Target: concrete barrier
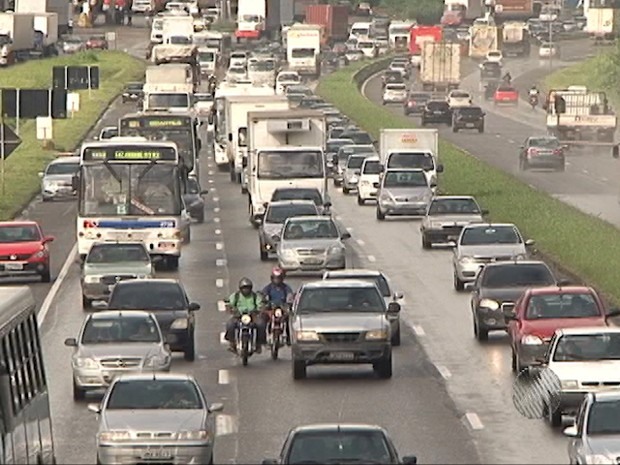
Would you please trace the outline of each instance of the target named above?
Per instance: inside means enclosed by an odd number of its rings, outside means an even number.
[[[353,74],[352,79],[352,83],[353,81],[359,90],[361,87],[366,80],[375,74],[387,68],[391,62],[394,56],[390,55],[375,60],[371,62]]]

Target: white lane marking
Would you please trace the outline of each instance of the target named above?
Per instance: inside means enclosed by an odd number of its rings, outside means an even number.
[[[219,300],[217,303],[218,309],[219,312],[223,312],[226,311],[226,305],[224,301],[223,300]]]
[[[514,140],[510,139],[508,139],[508,141],[510,144],[514,144],[516,142]]]
[[[224,248],[224,244],[222,242],[218,242],[215,244],[216,250],[222,250]]]
[[[229,384],[230,382],[229,371],[225,369],[220,369],[218,372],[218,384]]]
[[[215,212],[213,213],[218,213],[220,212],[220,208],[219,207],[215,207],[213,211]]]
[[[208,182],[208,183],[212,184],[210,183],[214,183],[214,180],[213,179],[209,179]]]
[[[220,229],[216,229],[215,232],[216,235],[220,235],[221,234],[221,230]]]
[[[207,174],[210,176],[214,174],[214,171],[210,170],[209,170]]]
[[[341,219],[342,218],[338,215],[337,215],[333,218],[337,221],[340,221]]]
[[[215,284],[216,282],[216,287],[221,288],[225,287],[224,286],[224,280],[221,278],[217,278]]]
[[[216,187],[212,187],[210,190],[213,192],[216,192],[217,190],[217,188]]]
[[[213,197],[213,202],[219,202],[219,197]]]
[[[221,267],[226,266],[227,262],[226,259],[216,259],[216,266]]]
[[[368,255],[367,258],[368,261],[372,263],[376,262],[376,258],[372,255]]]
[[[477,430],[481,430],[485,427],[484,426],[479,417],[476,413],[472,412],[466,412],[465,417],[472,429]]]
[[[608,178],[604,177],[603,177],[600,179],[604,182],[608,182]]]
[[[235,434],[237,431],[237,427],[236,422],[234,417],[230,415],[219,414],[216,418],[216,436],[221,436]]]
[[[583,173],[587,175],[588,174],[589,174],[588,170],[584,170],[586,169],[582,170]]]
[[[571,166],[571,163],[567,161],[565,163],[566,166]]]
[[[536,190],[536,187],[532,184],[528,184],[528,188],[529,187],[532,189]]]
[[[425,336],[426,334],[422,326],[418,325],[413,325],[412,327],[414,332],[416,335],[417,336]]]
[[[359,244],[357,245],[364,246],[365,244],[365,242],[361,239],[357,239],[357,241],[355,241]]]
[[[346,227],[347,232],[351,233],[353,232],[353,228],[351,227]]]
[[[448,379],[451,378],[452,375],[448,368],[444,366],[440,365],[436,365],[436,367],[438,371],[444,379]]]
[[[214,217],[213,220],[215,223],[220,223],[220,218],[218,217]]]
[[[51,307],[51,305],[61,286],[67,276],[71,266],[74,262],[77,256],[78,250],[78,246],[76,242],[70,252],[59,273],[47,294],[42,304],[37,317],[38,326],[41,327]]]
[[[500,138],[503,136],[500,134],[496,134],[496,136],[495,134],[496,138]]]
[[[225,338],[225,332],[221,332],[220,335],[220,344],[224,345],[228,343]]]

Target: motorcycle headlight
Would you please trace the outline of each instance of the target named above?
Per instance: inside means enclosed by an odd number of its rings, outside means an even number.
[[[318,334],[314,331],[297,331],[296,334],[296,338],[300,341],[317,341],[320,339],[319,338]]]
[[[389,331],[385,330],[371,330],[373,331],[368,331],[365,336],[366,340],[387,340],[389,337]]]
[[[180,318],[173,321],[170,327],[172,329],[187,329],[189,324],[187,318]]]
[[[194,440],[192,441],[201,440],[206,440],[210,437],[208,431],[204,430],[199,430],[195,431],[183,431],[179,432],[177,436],[178,440]]]
[[[156,355],[150,356],[146,358],[144,363],[144,367],[148,367],[153,368],[167,365],[169,361],[169,357],[166,355],[162,354],[158,354]]]
[[[246,325],[251,323],[252,319],[250,315],[246,314],[245,314],[241,316],[241,322]]]
[[[499,303],[491,299],[482,299],[479,305],[482,307],[487,308],[492,310],[496,310],[500,307]]]
[[[274,312],[275,317],[279,318],[282,317],[283,312],[282,311],[282,310],[278,308]]]
[[[73,360],[75,367],[79,368],[94,369],[95,369],[99,367],[97,361],[92,358],[86,357],[77,357]]]
[[[521,343],[525,345],[541,345],[543,344],[543,340],[539,337],[534,335],[526,335],[521,339]]]
[[[131,440],[131,435],[129,431],[115,430],[110,431],[106,431],[99,433],[98,437],[100,442],[108,442],[127,441]]]
[[[90,284],[99,283],[101,279],[101,276],[95,275],[88,275],[84,277],[84,282]]]

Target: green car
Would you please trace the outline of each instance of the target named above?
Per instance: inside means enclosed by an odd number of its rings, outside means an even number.
[[[92,246],[82,266],[81,279],[83,307],[88,309],[94,301],[107,301],[111,291],[115,284],[122,280],[135,279],[148,279],[154,277],[155,272],[153,263],[146,247],[142,242],[100,242]]]

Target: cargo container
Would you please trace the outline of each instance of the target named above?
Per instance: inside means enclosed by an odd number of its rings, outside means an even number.
[[[502,29],[502,51],[504,56],[529,56],[530,52],[530,44],[528,31],[524,22],[516,21],[511,21],[503,24]]]
[[[425,26],[419,25],[413,27],[410,32],[409,51],[411,55],[421,55],[423,44],[428,41],[435,42],[441,41],[442,37],[442,30],[441,26]]]
[[[534,5],[533,0],[495,0],[494,14],[496,21],[517,20],[526,20],[534,17]]]
[[[613,41],[618,36],[619,28],[620,11],[610,7],[605,7],[601,8],[597,6],[593,6],[591,3],[586,16],[586,27],[585,29],[594,40],[599,41]]]
[[[14,63],[19,60],[26,59],[35,48],[34,14],[10,13],[0,13],[0,66],[6,66]]]
[[[35,13],[39,14],[44,13],[56,13],[58,16],[58,28],[57,35],[58,37],[71,31],[73,24],[73,6],[71,2],[67,0],[16,0],[15,7],[15,11],[18,13]]]
[[[458,88],[461,76],[460,64],[461,52],[461,47],[459,43],[437,42],[426,42],[423,46],[420,71],[420,80],[424,90],[439,91]]]
[[[469,56],[473,58],[485,58],[489,51],[501,49],[501,39],[500,30],[497,26],[481,24],[472,26],[471,33],[469,51]]]
[[[348,9],[346,6],[324,5],[309,5],[306,10],[305,22],[309,24],[315,24],[323,26],[323,33],[326,41],[329,42],[343,41],[347,39],[348,35]]]
[[[293,2],[293,14],[295,22],[301,22],[305,21],[306,10],[308,6],[320,4],[318,0],[288,0]]]

